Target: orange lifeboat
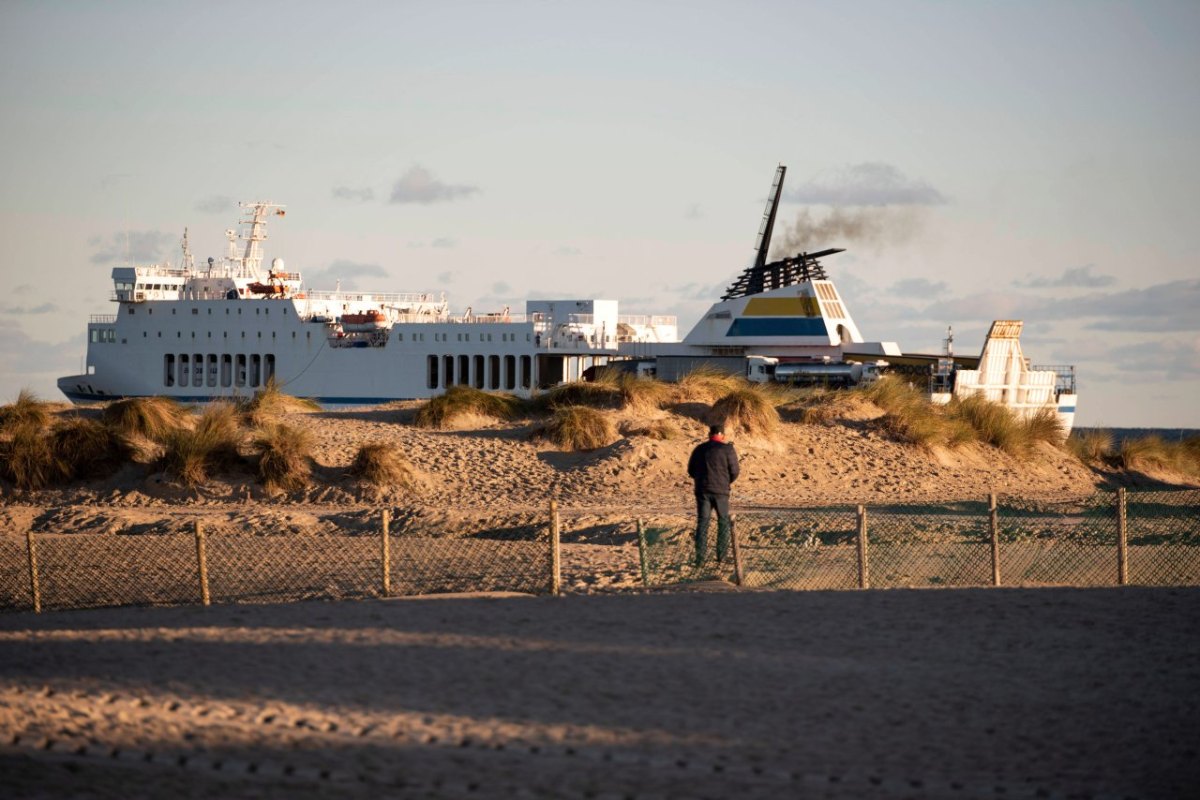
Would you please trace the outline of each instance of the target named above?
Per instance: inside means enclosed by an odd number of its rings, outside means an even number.
[[[388,324],[386,315],[381,311],[372,309],[361,313],[346,313],[341,318],[342,329],[347,332],[366,332],[386,328]]]

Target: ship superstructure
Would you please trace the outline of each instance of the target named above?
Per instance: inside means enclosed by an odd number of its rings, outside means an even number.
[[[73,401],[82,402],[133,396],[163,395],[190,402],[245,396],[272,380],[288,393],[328,404],[361,404],[428,397],[460,384],[527,395],[560,382],[579,379],[588,368],[609,362],[623,342],[674,341],[678,327],[674,316],[619,315],[617,301],[596,299],[527,302],[525,312],[451,313],[444,292],[387,293],[310,289],[276,257],[264,275],[261,266],[267,219],[285,213],[280,205],[258,202],[245,204],[240,230],[229,230],[229,252],[223,260],[196,267],[184,234],[182,265],[119,267],[112,271],[117,314],[93,316],[89,322],[86,372],[58,379],[59,388]]]

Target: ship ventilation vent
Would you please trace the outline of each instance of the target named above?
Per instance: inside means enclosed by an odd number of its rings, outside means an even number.
[[[813,253],[803,253],[767,264],[749,266],[727,290],[721,299],[725,300],[757,294],[807,281],[818,281],[827,279],[824,269],[816,259],[845,251],[843,249],[835,248]]]

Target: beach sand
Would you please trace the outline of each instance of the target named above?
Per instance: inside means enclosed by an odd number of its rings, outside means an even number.
[[[762,797],[1185,797],[1200,783],[1200,589],[970,590],[774,593],[737,592],[723,585],[686,592],[564,597],[479,597],[281,605],[123,609],[0,616],[0,768],[7,798],[270,797]]]

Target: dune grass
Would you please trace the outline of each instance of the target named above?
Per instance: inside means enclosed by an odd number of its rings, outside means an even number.
[[[42,427],[33,422],[27,420],[22,424],[8,427],[11,437],[0,441],[0,468],[7,479],[23,490],[38,490],[63,479],[67,470],[54,450],[51,439]]]
[[[151,396],[125,399],[112,402],[105,407],[101,416],[102,421],[121,436],[141,436],[155,442],[163,442],[186,425],[188,411],[171,398],[159,396]]]
[[[748,383],[739,375],[724,372],[711,367],[701,367],[682,376],[674,385],[674,398],[677,403],[694,402],[710,404],[723,397],[745,387]]]
[[[487,392],[465,385],[450,386],[443,394],[431,398],[417,410],[414,421],[417,426],[435,429],[449,427],[457,417],[474,416],[501,420],[510,420],[520,416],[524,407],[523,401],[515,395],[500,393]]]
[[[381,490],[391,488],[412,489],[416,485],[415,471],[398,446],[390,443],[363,444],[359,449],[349,471],[352,476]]]
[[[728,434],[740,434],[760,438],[772,438],[779,430],[780,418],[770,395],[754,387],[744,386],[719,398],[712,406],[711,421],[724,423]]]
[[[317,402],[307,398],[300,398],[283,393],[273,377],[242,404],[241,408],[251,425],[263,425],[271,421],[280,414],[301,411],[318,411],[322,408]]]
[[[932,404],[924,393],[905,381],[892,377],[886,377],[862,390],[863,395],[885,412],[879,421],[883,428],[900,441],[928,448],[938,446],[959,446],[977,438],[972,426],[960,416],[950,416]]]
[[[257,473],[260,480],[268,489],[294,492],[306,488],[311,481],[312,463],[312,438],[308,431],[302,428],[281,423],[268,423],[257,429],[252,438],[251,445],[257,460]]]
[[[21,389],[16,400],[12,403],[0,406],[0,430],[9,430],[28,425],[43,428],[49,424],[50,418],[49,403],[42,401],[29,389]]]
[[[988,400],[981,395],[973,395],[968,397],[951,401],[945,410],[950,419],[961,420],[974,430],[979,440],[1015,457],[1024,457],[1029,453],[1032,442],[1029,427],[1006,407]]]
[[[242,462],[239,450],[243,437],[237,409],[230,403],[211,403],[202,413],[193,426],[180,428],[168,434],[164,442],[166,449],[163,459],[163,466],[167,473],[187,486],[196,486],[207,480],[210,475],[236,466]]]
[[[128,450],[121,436],[111,428],[96,420],[80,417],[70,417],[59,422],[49,434],[51,447],[59,463],[58,471],[63,480],[94,478],[110,474],[116,470],[129,454]]]
[[[597,449],[614,441],[617,437],[615,428],[608,416],[599,410],[585,406],[564,406],[555,409],[551,418],[542,429],[541,435],[563,449],[587,451]]]
[[[624,435],[630,437],[643,437],[658,440],[671,440],[683,437],[683,431],[675,422],[668,418],[664,418],[643,422],[623,424],[620,431]]]
[[[1196,436],[1180,442],[1168,442],[1156,434],[1142,437],[1128,438],[1123,441],[1117,454],[1117,461],[1126,470],[1144,471],[1148,470],[1174,472],[1191,475],[1200,475],[1200,444],[1196,443]]]
[[[1075,455],[1083,463],[1093,465],[1110,463],[1115,460],[1114,438],[1110,431],[1097,429],[1091,429],[1084,431],[1074,430],[1065,442],[1066,449]]]

